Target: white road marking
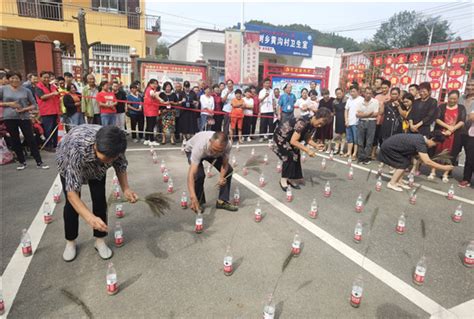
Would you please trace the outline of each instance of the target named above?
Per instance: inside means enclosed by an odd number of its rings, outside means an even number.
[[[473,318],[474,316],[474,299],[465,302],[449,309],[450,312],[454,314],[457,318],[466,318],[464,319]],[[431,316],[430,319],[440,319],[444,318],[442,314],[436,313]]]
[[[366,257],[363,263],[364,256],[349,246],[322,229],[281,202],[238,174],[234,174],[233,178],[252,191],[298,224],[303,227],[359,266],[396,291],[411,302],[431,315],[436,313],[440,314],[444,318],[448,318],[453,317],[448,310],[407,283],[397,277],[374,262]]]
[[[447,192],[440,191],[432,188],[428,186],[421,185],[422,184],[415,183],[415,185],[420,185],[422,190],[423,189],[442,196],[447,196]],[[455,195],[453,199],[469,204],[474,205],[474,201],[460,196]],[[268,144],[243,144],[245,145],[240,145],[240,147],[268,147]],[[166,151],[164,150],[177,151],[182,149],[179,147],[171,147],[167,148],[155,148],[156,151]],[[138,148],[134,149],[127,149],[127,152],[145,151],[149,151],[151,148]],[[353,167],[367,172],[371,169],[366,167],[361,166],[353,163],[352,165]],[[334,158],[333,161],[346,165],[348,163],[344,160],[338,159],[339,158]],[[328,159],[329,157],[328,155],[324,155],[317,153],[317,156],[322,157]],[[389,178],[392,176],[384,173],[383,176]],[[372,171],[372,175],[378,173],[372,169]],[[235,149],[235,146],[232,147]]]
[[[56,184],[61,187],[60,177],[58,173],[53,183],[30,226],[28,232],[31,238],[32,250],[33,248],[32,256],[28,257],[23,256],[20,243],[5,270],[2,277],[0,277],[0,281],[2,284],[3,295],[5,304],[5,310],[4,317],[7,317],[15,299],[22,282],[30,264],[39,245],[40,241],[47,226],[43,220],[43,206],[48,201],[53,212],[56,205],[52,199],[54,186]],[[22,235],[18,233],[18,240],[20,241]],[[63,202],[65,197],[61,194]],[[57,220],[54,222],[61,222]]]
[[[445,197],[447,196],[447,192],[445,192],[431,188],[432,187],[426,186],[415,182],[415,186],[421,185],[421,189],[423,189],[442,196]],[[352,167],[368,172],[371,171],[374,175],[378,174],[376,170],[361,166],[357,164],[352,163]],[[456,200],[473,205],[474,205],[474,200],[467,199],[463,197],[455,195],[453,199]],[[347,165],[347,161],[335,158],[334,157],[333,161]],[[330,156],[319,154],[317,154],[317,156],[322,157],[328,159],[329,157]],[[393,177],[391,175],[383,173],[382,175],[385,177],[389,178]]]

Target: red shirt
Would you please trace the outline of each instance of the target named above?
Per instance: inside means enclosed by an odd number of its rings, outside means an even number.
[[[149,117],[155,117],[159,115],[159,101],[153,97],[152,98],[151,92],[153,89],[152,87],[148,87],[145,91],[144,98],[144,116]]]
[[[38,105],[40,116],[55,115],[60,114],[60,95],[55,95],[57,96],[52,96],[45,100],[43,100],[37,95],[36,98]],[[55,86],[51,84],[48,88],[41,82],[37,83],[37,88],[41,90],[45,95],[54,92],[58,92]]]
[[[253,114],[255,115],[259,114],[260,110],[259,105],[260,101],[259,100],[258,95],[254,95],[256,96],[253,96],[254,103],[253,110]]]
[[[215,103],[214,111],[222,111],[222,100],[221,96],[215,93],[212,94],[212,95],[214,99],[214,105]]]
[[[112,92],[108,92],[102,91],[97,94],[96,99],[98,102],[103,103],[112,103],[116,102],[116,98],[114,93]],[[114,105],[114,107],[106,107],[100,106],[100,113],[103,114],[112,114],[116,113],[116,109]]]

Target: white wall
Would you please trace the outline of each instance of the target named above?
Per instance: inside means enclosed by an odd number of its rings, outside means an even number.
[[[185,39],[184,39],[176,45],[170,48],[170,59],[179,61],[194,62],[202,58],[206,61],[210,60],[219,60],[224,61],[225,49],[225,34],[222,32],[214,32],[199,30]],[[264,53],[260,53],[259,58],[261,64],[265,59],[269,59],[279,64],[310,68],[323,68],[330,67],[329,89],[332,95],[339,83],[341,56],[336,53],[337,49],[333,48],[318,46],[313,46],[313,55],[310,59],[296,56],[280,56]]]

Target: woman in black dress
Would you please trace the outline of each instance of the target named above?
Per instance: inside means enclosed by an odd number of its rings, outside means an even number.
[[[324,108],[316,111],[314,115],[307,119],[303,118],[295,119],[281,123],[276,129],[273,136],[274,143],[273,150],[283,163],[282,170],[282,176],[280,181],[280,185],[283,191],[286,191],[288,184],[297,189],[301,188],[292,182],[303,178],[300,157],[300,151],[306,152],[309,156],[314,157],[317,153],[301,143],[303,140],[308,145],[315,147],[317,149],[323,149],[325,145],[315,143],[313,139],[315,134],[316,128],[324,127],[329,121],[332,115],[328,109]]]
[[[383,116],[383,122],[381,128],[381,134],[382,140],[386,140],[393,135],[403,133],[403,121],[406,116],[406,112],[403,107],[403,105],[400,100],[400,88],[395,87],[390,90],[390,100],[384,103],[379,109],[379,114]]]
[[[340,155],[344,155],[345,141],[346,141],[345,134],[346,130],[345,123],[345,113],[346,99],[343,92],[341,88],[337,88],[335,92],[336,96],[333,102],[333,108],[335,115],[335,130],[336,136],[340,141],[336,142],[335,149],[335,154],[339,153]]]
[[[188,140],[198,131],[197,118],[199,113],[195,111],[192,111],[198,109],[199,103],[196,95],[191,89],[190,82],[186,80],[183,84],[184,90],[180,95],[179,100],[181,106],[187,110],[182,109],[180,115],[179,126],[179,130],[185,139]]]
[[[393,167],[395,171],[390,181],[388,182],[387,187],[396,191],[402,192],[404,187],[409,189],[409,186],[400,183],[406,169],[411,165],[412,159],[414,156],[418,155],[423,163],[433,168],[445,171],[451,171],[454,167],[451,165],[441,165],[431,160],[428,154],[428,149],[436,146],[444,141],[445,137],[441,131],[435,130],[426,137],[420,134],[395,134],[383,142],[378,156],[378,160],[383,163]]]
[[[316,140],[320,140],[324,144],[326,140],[333,140],[333,121],[334,113],[333,104],[334,98],[330,97],[330,93],[328,89],[321,90],[322,98],[319,102],[319,109],[325,108],[331,112],[330,118],[328,122],[324,127],[317,131],[315,136]],[[329,143],[325,153],[330,153],[332,145],[332,143]]]
[[[172,92],[173,88],[171,82],[165,82],[163,85],[163,91],[159,95],[161,102],[166,106],[160,106],[161,111],[162,127],[162,144],[166,144],[166,137],[169,133],[170,137],[171,144],[175,145],[175,132],[176,114],[176,110],[172,107],[179,105],[178,100],[176,94]]]

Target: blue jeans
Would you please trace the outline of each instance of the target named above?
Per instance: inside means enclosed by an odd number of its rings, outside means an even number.
[[[85,124],[85,121],[84,116],[81,112],[77,112],[68,118],[69,119],[69,123],[73,125],[78,125]]]
[[[346,128],[346,133],[347,143],[352,144],[357,144],[357,139],[358,135],[357,134],[357,125],[351,125]]]
[[[102,126],[106,126],[111,125],[115,126],[116,124],[116,114],[114,113],[102,113],[101,116],[101,120]]]
[[[209,116],[201,113],[200,117],[200,121],[199,130],[201,131],[205,131],[206,129],[207,121],[208,117]]]
[[[58,115],[44,115],[46,116],[41,116],[41,122],[44,129],[44,134],[47,140],[49,138],[56,126],[57,125]],[[51,138],[45,146],[48,147],[53,148],[57,147],[57,142],[58,130],[55,130],[52,137]]]

